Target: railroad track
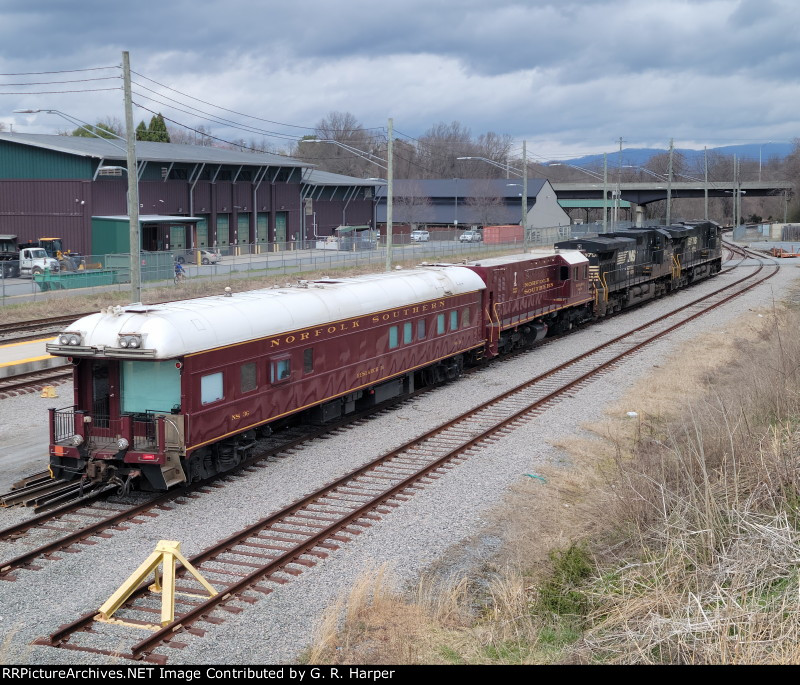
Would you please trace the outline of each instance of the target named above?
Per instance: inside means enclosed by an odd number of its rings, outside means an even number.
[[[67,363],[57,366],[0,378],[0,398],[11,397],[19,394],[37,391],[41,391],[44,386],[62,383],[72,378],[72,366]]]
[[[774,276],[780,266],[773,262],[769,273],[760,276],[764,263],[745,277],[616,338],[502,394],[347,475],[188,559],[220,593],[204,600],[202,587],[181,567],[177,573],[176,604],[176,618],[167,625],[153,625],[153,615],[161,612],[147,586],[141,586],[114,615],[125,624],[106,622],[97,610],[88,613],[46,637],[37,639],[35,644],[165,663],[168,657],[156,649],[186,647],[181,635],[203,636],[202,623],[222,623],[224,612],[240,613],[239,602],[253,603],[326,557],[331,551],[352,540],[412,496],[414,492],[463,462],[490,442],[542,413],[564,396],[597,378],[640,349]],[[130,626],[146,629],[149,634],[141,640],[141,632]]]
[[[45,337],[50,334],[54,335],[85,314],[73,314],[34,320],[0,324],[0,344],[18,343]]]
[[[306,443],[342,430],[355,429],[369,418],[379,416],[433,388],[426,388],[400,400],[391,400],[378,407],[341,421],[321,427],[312,428],[305,426],[290,428],[262,441],[261,451],[235,468],[213,479],[149,497],[133,505],[125,501],[110,502],[107,498],[119,490],[117,485],[80,490],[80,482],[51,481],[48,472],[34,474],[17,483],[11,491],[2,495],[2,506],[28,506],[43,492],[46,497],[36,511],[44,512],[0,531],[0,541],[17,541],[35,531],[45,530],[54,534],[53,539],[13,558],[0,562],[0,580],[17,581],[16,570],[39,570],[43,567],[31,563],[38,559],[58,560],[53,554],[66,550],[75,551],[74,543],[95,544],[87,541],[96,536],[110,537],[109,530],[123,530],[123,523],[141,523],[136,517],[153,517],[170,504],[187,498],[191,499],[213,492],[220,482],[245,476],[256,467],[286,457],[289,451],[297,449]],[[104,499],[102,508],[96,501]]]

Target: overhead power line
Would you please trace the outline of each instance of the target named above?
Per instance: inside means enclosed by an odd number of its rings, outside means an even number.
[[[222,142],[237,148],[244,148],[253,152],[262,153],[265,152],[256,148],[231,141],[212,135],[205,131],[200,130],[187,125],[165,116],[161,114],[163,119],[173,124],[194,132],[202,137]],[[133,104],[142,109],[154,115],[159,115],[160,113],[154,111],[134,101]],[[292,159],[296,158],[280,152],[268,152],[271,154]]]
[[[262,129],[219,117],[211,113],[186,104],[172,98],[160,94],[136,82],[133,83],[139,88],[143,88],[152,93],[156,93],[159,97],[187,108],[188,107],[190,111],[139,92],[136,93],[138,96],[165,106],[173,108],[184,113],[193,115],[211,122],[239,129],[251,133],[258,133],[264,135],[277,137],[294,141],[298,139],[297,135],[290,135],[285,133],[270,131]]]
[[[95,92],[121,90],[122,86],[114,88],[81,89],[73,90],[43,91],[32,91],[18,92],[8,91],[10,92],[0,91],[0,95],[26,95],[49,94],[59,94],[76,93]]]
[[[48,85],[85,82],[120,79],[122,77],[116,76],[110,77],[99,77],[84,79],[63,80],[57,81],[32,82],[10,83],[0,83],[0,87],[13,86]]]
[[[138,76],[169,90],[196,101],[227,112],[267,123],[293,128],[297,128],[312,131],[316,130],[316,126],[306,126],[280,122],[233,110],[201,99],[183,92],[159,82],[140,73],[132,70],[132,72]],[[385,127],[361,127],[357,129],[344,129],[343,132],[349,132],[373,130],[381,130]]]
[[[82,69],[68,70],[50,71],[28,72],[4,73],[0,73],[0,76],[18,76],[54,74],[67,73],[75,73],[93,71],[111,69],[119,69],[120,65],[113,65],[115,66],[88,68]]]

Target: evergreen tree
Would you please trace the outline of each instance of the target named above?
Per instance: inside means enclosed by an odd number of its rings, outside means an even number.
[[[149,136],[149,140],[156,142],[170,142],[169,134],[164,120],[162,115],[159,113],[151,118],[150,124],[148,130]]]
[[[136,140],[143,141],[147,141],[151,140],[149,132],[143,120],[139,124],[136,128]]]

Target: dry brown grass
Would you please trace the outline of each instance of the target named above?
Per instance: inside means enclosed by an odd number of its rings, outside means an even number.
[[[698,358],[695,347],[667,365],[616,409],[617,416],[630,409],[640,412],[637,422],[614,419],[605,428],[617,452],[613,468],[607,469],[614,487],[601,509],[614,528],[618,547],[605,560],[605,571],[587,589],[595,608],[587,620],[591,626],[577,652],[581,659],[631,663],[793,663],[800,657],[796,636],[800,600],[797,567],[800,562],[798,516],[800,465],[797,446],[800,415],[800,341],[795,333],[800,323],[797,311],[778,309],[738,321],[739,338],[715,335],[700,341],[699,347],[715,354]]]
[[[800,315],[795,309],[776,307],[769,311],[751,312],[723,330],[700,337],[658,365],[611,410],[607,419],[588,427],[598,439],[573,439],[561,445],[570,455],[568,468],[552,467],[538,471],[548,482],[528,478],[515,486],[498,515],[505,543],[494,567],[485,571],[482,585],[464,581],[445,588],[430,580],[412,596],[392,595],[391,609],[375,612],[362,602],[357,621],[328,622],[329,634],[339,647],[335,658],[344,663],[375,656],[383,646],[373,639],[399,614],[417,622],[402,650],[392,648],[393,658],[408,663],[541,663],[546,661],[625,663],[800,663],[800,659],[800,407]],[[590,571],[581,577],[564,574],[568,554],[552,555],[583,539],[590,554],[578,557]],[[555,592],[587,610],[563,616],[549,609],[547,593]],[[347,601],[335,610],[339,617]]]
[[[341,598],[326,610],[316,630],[313,644],[307,655],[307,662],[311,664],[412,664],[431,663],[434,656],[431,652],[431,646],[425,639],[435,628],[435,622],[422,605],[407,602],[389,585],[385,566],[366,573],[354,584],[346,598]]]

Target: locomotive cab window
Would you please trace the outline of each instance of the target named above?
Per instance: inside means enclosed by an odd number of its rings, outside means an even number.
[[[286,358],[276,359],[271,361],[270,366],[270,379],[271,383],[276,384],[290,380],[291,372],[291,361],[288,357]]]
[[[560,269],[560,280],[564,281],[569,280],[569,267],[567,266],[561,266]]]
[[[255,361],[241,365],[240,370],[240,387],[241,393],[246,393],[255,390],[257,386],[257,369]]]
[[[203,405],[212,403],[220,400],[224,398],[223,383],[223,373],[219,372],[201,377],[201,401]]]

